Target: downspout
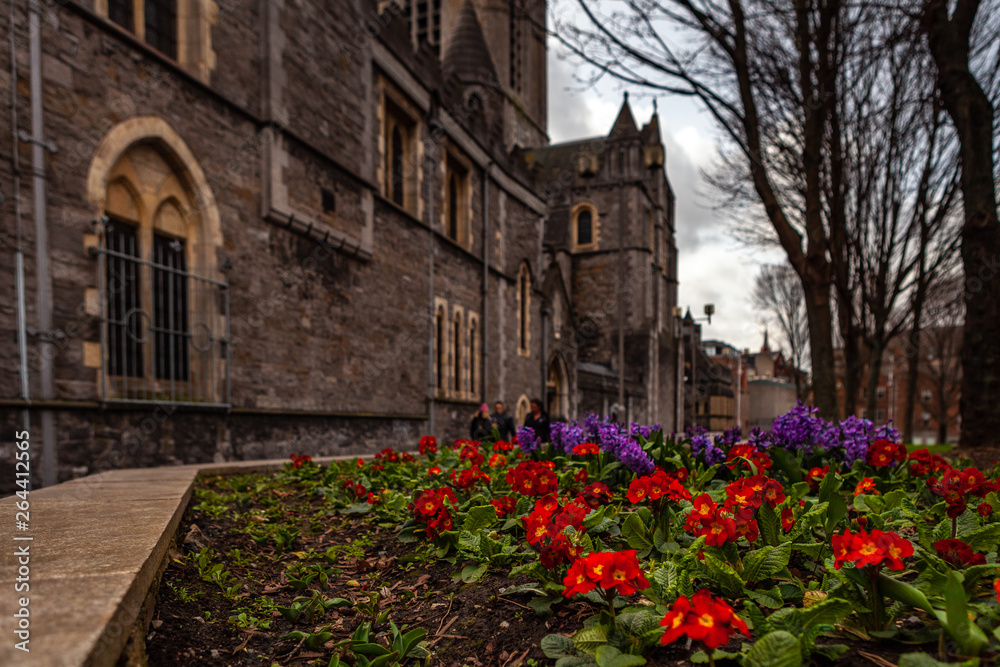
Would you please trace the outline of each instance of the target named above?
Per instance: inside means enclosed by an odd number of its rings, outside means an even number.
[[[625,260],[624,256],[625,238],[625,219],[624,172],[619,180],[619,246],[618,250],[619,260],[618,302],[620,310],[618,320],[618,355],[619,359],[618,370],[619,377],[618,398],[619,408],[622,414],[618,415],[619,421],[623,423],[627,421],[628,412],[625,402],[625,343],[624,339],[625,319],[627,315],[625,296]],[[624,170],[624,165],[619,166]]]
[[[487,395],[488,360],[487,347],[488,338],[487,334],[489,318],[488,313],[489,243],[489,200],[488,195],[491,173],[494,162],[492,160],[483,168],[482,235],[483,272],[482,277],[482,304],[479,330],[481,341],[480,347],[481,357],[481,370],[480,374],[481,388],[481,398],[483,402],[489,403]],[[469,363],[475,363],[471,359]]]
[[[434,267],[435,244],[434,233],[434,177],[435,173],[434,162],[434,139],[436,127],[436,105],[433,99],[428,115],[428,137],[426,141],[427,151],[424,162],[429,165],[427,181],[428,267],[428,377],[428,433],[435,436],[436,356],[435,341],[436,317],[434,280],[435,276]]]
[[[40,8],[38,0],[31,0],[29,9],[30,69],[30,86],[32,129],[32,156],[34,203],[34,214],[36,226],[36,267],[40,381],[40,399],[47,400],[54,398],[53,373],[52,361],[55,351],[52,341],[52,293],[47,222],[42,94],[40,26]],[[45,487],[56,483],[57,474],[55,443],[54,412],[46,409],[41,411],[43,454],[42,483]]]
[[[27,356],[26,307],[24,258],[20,190],[20,164],[18,147],[18,127],[17,62],[14,24],[15,20],[15,5],[12,1],[10,8],[9,24],[10,28],[11,95],[12,149],[13,199],[16,233],[15,278],[17,304],[16,309],[19,364],[20,393],[26,404],[30,406],[28,361]],[[27,406],[22,412],[23,430],[30,431],[30,413]]]
[[[542,332],[540,368],[541,372],[541,392],[542,408],[547,411],[548,405],[547,366],[548,347],[547,343],[548,331],[548,319],[551,311],[543,296],[540,310],[541,316],[541,328]]]

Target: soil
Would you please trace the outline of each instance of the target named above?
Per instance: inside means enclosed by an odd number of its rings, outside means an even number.
[[[185,513],[159,591],[159,600],[147,639],[148,664],[154,667],[184,665],[282,666],[329,665],[337,641],[349,638],[361,622],[371,619],[357,605],[367,601],[372,590],[380,593],[380,607],[398,627],[425,628],[432,665],[473,667],[553,664],[540,649],[540,640],[549,633],[573,635],[596,610],[586,602],[562,602],[549,617],[539,617],[527,606],[528,595],[499,595],[508,587],[528,581],[493,572],[468,585],[453,575],[464,565],[438,561],[426,543],[403,544],[390,525],[378,525],[373,519],[332,514],[321,497],[308,497],[270,488],[262,493],[280,496],[282,512],[295,523],[301,534],[286,553],[277,552],[273,543],[257,544],[245,531],[252,507],[240,506],[238,514],[202,511],[197,495]],[[352,604],[333,609],[309,625],[294,624],[282,618],[273,605],[286,607],[301,594],[288,582],[287,566],[302,562],[332,565],[326,587],[311,583],[326,598],[344,598]],[[849,637],[841,641],[852,648],[837,664],[894,665],[901,652],[884,642],[872,643]],[[222,563],[242,585],[234,599],[227,598],[218,584],[204,581],[193,555],[205,544],[214,549],[213,563]],[[658,648],[646,657],[650,666],[690,665],[691,649],[680,643]],[[299,640],[281,638],[294,630],[313,631],[328,624],[333,637],[325,646],[309,649]],[[269,623],[270,627],[237,627],[231,620],[242,610]],[[223,493],[218,477],[202,481],[204,489]],[[372,628],[381,640],[390,629],[386,621]],[[737,651],[740,642],[735,639],[725,649]],[[332,546],[334,557],[325,561],[322,557]]]
[[[966,458],[972,459],[973,465],[980,470],[987,473],[1000,463],[1000,447],[981,446],[979,447],[963,447],[957,448],[949,454],[949,458],[953,458],[957,459]]]

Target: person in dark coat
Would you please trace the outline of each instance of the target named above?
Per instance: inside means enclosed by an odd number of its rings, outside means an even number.
[[[512,442],[516,434],[516,427],[514,419],[511,415],[507,413],[505,404],[498,400],[495,405],[495,412],[492,418],[493,425],[498,431],[502,441]]]
[[[548,415],[542,409],[542,405],[540,399],[532,399],[530,403],[531,412],[526,417],[523,425],[532,429],[543,444],[550,442],[551,437],[550,432],[550,423]]]
[[[481,441],[486,439],[491,435],[493,426],[488,408],[485,403],[481,405],[479,410],[472,420],[470,428],[470,436],[473,440],[477,440]]]

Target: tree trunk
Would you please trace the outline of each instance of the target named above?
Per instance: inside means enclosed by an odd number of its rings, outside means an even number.
[[[946,374],[942,371],[939,378],[938,387],[938,439],[939,443],[943,444],[947,442],[948,423],[948,404],[946,392]]]
[[[920,352],[920,338],[922,334],[922,325],[920,321],[922,314],[922,301],[914,303],[914,322],[906,349],[906,358],[907,378],[903,421],[902,438],[904,443],[913,443],[913,438],[916,400],[918,387]]]
[[[880,340],[869,345],[869,352],[868,377],[867,382],[868,392],[866,408],[867,414],[867,418],[873,422],[876,422],[878,402],[877,391],[880,379],[882,363],[883,349]]]
[[[807,316],[809,324],[810,344],[813,373],[814,404],[824,418],[832,420],[838,417],[836,382],[834,367],[834,353],[832,341],[832,318],[829,295],[830,289],[829,282],[816,284],[811,282],[804,285]]]
[[[970,36],[980,2],[976,0],[959,0],[950,18],[946,0],[925,0],[922,23],[938,72],[938,86],[944,106],[956,128],[959,139],[962,168],[961,181],[965,222],[962,233],[962,256],[965,273],[966,318],[961,357],[963,369],[960,406],[962,418],[961,445],[971,447],[995,444],[1000,438],[1000,343],[1000,241],[1000,223],[997,216],[993,155],[993,107],[969,68]]]

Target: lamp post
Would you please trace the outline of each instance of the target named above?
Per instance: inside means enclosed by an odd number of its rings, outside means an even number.
[[[700,336],[698,341],[694,340],[694,333],[692,330],[691,361],[691,374],[690,378],[692,387],[692,400],[696,411],[698,394],[697,355],[697,349],[700,345]],[[692,323],[705,322],[711,325],[711,318],[715,313],[715,308],[714,304],[709,303],[704,305],[703,311],[705,314],[705,318],[691,318]],[[674,316],[682,319],[682,310],[679,306],[674,309]]]

